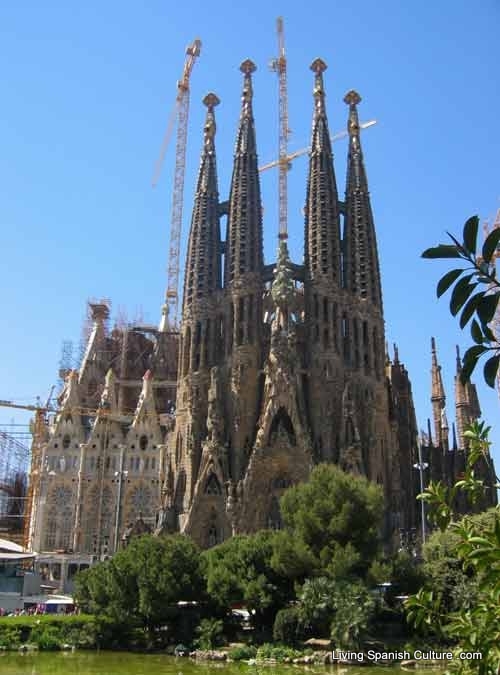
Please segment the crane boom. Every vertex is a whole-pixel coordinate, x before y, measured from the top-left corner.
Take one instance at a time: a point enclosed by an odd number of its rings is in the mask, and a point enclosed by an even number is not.
[[[271,65],[272,70],[278,74],[279,90],[279,157],[278,161],[279,171],[279,235],[280,239],[287,239],[287,223],[288,219],[287,210],[288,203],[287,194],[287,174],[289,167],[288,152],[287,147],[289,131],[288,120],[287,70],[287,63],[285,51],[284,34],[284,23],[282,17],[278,17],[276,24],[277,28],[278,46],[278,58],[272,60]]]
[[[159,157],[156,164],[152,183],[154,188],[158,182],[167,148],[173,132],[175,122],[177,118],[177,127],[174,178],[172,204],[166,298],[167,315],[169,326],[174,328],[177,324],[179,268],[180,246],[182,227],[186,151],[189,111],[190,89],[190,78],[195,62],[201,51],[201,41],[197,38],[186,50],[186,56],[182,76],[177,83],[177,93],[175,106],[169,118]]]
[[[287,155],[287,165],[293,160],[301,156],[310,152],[310,147],[306,147],[295,151]],[[278,159],[273,161],[259,167],[259,172],[262,172],[280,165],[280,159]],[[346,131],[342,131],[331,136],[331,141],[334,142],[341,139],[346,137],[349,133]],[[360,129],[365,129],[370,127],[376,124],[378,120],[370,120],[360,124]]]

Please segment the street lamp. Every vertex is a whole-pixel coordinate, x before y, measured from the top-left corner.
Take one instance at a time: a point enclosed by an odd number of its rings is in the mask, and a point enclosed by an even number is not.
[[[419,471],[420,483],[420,492],[423,493],[424,489],[424,485],[423,472],[427,469],[429,465],[427,462],[423,462],[422,457],[422,447],[420,443],[418,445],[418,462],[412,466]],[[425,504],[423,499],[421,499],[421,518],[422,540],[422,544],[425,544],[426,540],[425,517]]]
[[[113,552],[116,553],[118,546],[118,541],[120,524],[121,508],[122,485],[123,479],[128,476],[128,471],[123,469],[124,463],[125,445],[120,445],[120,466],[119,470],[114,472],[114,476],[118,479],[118,484],[116,504],[115,523],[115,527],[113,547]]]

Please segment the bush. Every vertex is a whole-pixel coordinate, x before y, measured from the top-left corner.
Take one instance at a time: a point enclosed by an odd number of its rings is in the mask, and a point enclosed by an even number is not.
[[[285,645],[266,643],[257,648],[257,659],[271,659],[282,662],[286,659],[291,659],[303,656],[309,652],[306,652],[297,650]]]
[[[244,646],[236,647],[228,651],[228,657],[234,661],[240,661],[252,659],[256,657],[257,653],[257,647],[250,645],[246,645]]]
[[[97,646],[102,627],[95,617],[83,615],[70,616],[44,615],[35,615],[33,616],[17,616],[0,618],[0,646],[10,649],[17,649],[22,643],[32,643],[37,645],[40,650],[56,650],[66,643],[91,648]]]
[[[205,650],[209,650],[221,644],[221,640],[223,631],[223,622],[220,620],[212,618],[203,618],[196,630],[198,635],[197,644],[198,647]]]
[[[286,645],[295,645],[299,639],[303,639],[303,629],[298,609],[294,607],[280,610],[276,615],[273,630],[273,639]]]

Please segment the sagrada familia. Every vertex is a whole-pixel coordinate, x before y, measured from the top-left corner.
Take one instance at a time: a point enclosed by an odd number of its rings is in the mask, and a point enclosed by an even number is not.
[[[382,485],[385,498],[384,538],[397,547],[400,532],[419,528],[417,463],[424,464],[426,483],[431,477],[452,484],[465,467],[464,426],[481,415],[474,385],[461,385],[459,356],[455,381],[457,432],[449,430],[445,409],[446,400],[434,340],[432,344],[432,400],[434,428],[419,436],[409,376],[395,349],[392,359],[387,354],[377,242],[361,142],[357,108],[361,97],[353,90],[346,94],[349,142],[345,196],[339,199],[328,125],[323,74],[327,66],[318,58],[310,66],[314,73],[312,136],[305,198],[304,263],[291,263],[285,236],[279,240],[276,262],[266,265],[263,255],[263,222],[252,99],[254,63],[243,61],[243,93],[228,201],[220,200],[217,174],[215,94],[205,96],[206,120],[187,251],[181,326],[177,333],[169,329],[165,309],[159,326],[108,327],[109,308],[104,302],[91,305],[93,326],[79,371],[68,372],[55,414],[48,425],[40,456],[39,479],[31,513],[30,540],[33,550],[98,557],[113,554],[133,532],[186,532],[203,547],[212,546],[236,534],[281,527],[279,500],[286,488],[306,480],[313,466],[326,461]],[[221,217],[227,217],[225,235],[221,234]]]

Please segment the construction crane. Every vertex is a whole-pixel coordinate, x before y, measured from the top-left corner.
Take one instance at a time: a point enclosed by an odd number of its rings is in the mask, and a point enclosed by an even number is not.
[[[285,53],[284,34],[284,25],[282,17],[278,17],[276,24],[277,26],[278,48],[278,57],[270,62],[270,68],[278,74],[279,92],[279,157],[277,161],[279,168],[279,239],[287,239],[287,234],[287,173],[289,169],[289,163],[287,147],[289,134],[288,115],[287,72],[287,62]]]
[[[290,167],[290,163],[295,159],[310,152],[311,148],[310,147],[306,147],[291,153],[286,156],[286,163],[289,170]],[[263,172],[277,166],[281,166],[283,162],[280,158],[259,167],[259,172]],[[331,141],[334,142],[340,140],[348,135],[348,131],[342,131],[331,136]],[[378,120],[370,120],[360,124],[360,129],[366,129],[376,124]]]
[[[167,312],[167,320],[170,328],[177,328],[180,244],[181,238],[186,151],[189,110],[190,88],[190,77],[197,58],[200,54],[201,46],[201,41],[197,39],[186,48],[186,55],[182,77],[177,83],[177,94],[175,104],[169,118],[159,157],[155,166],[152,182],[153,188],[157,185],[164,161],[166,151],[170,141],[176,119],[177,123],[176,149],[170,235],[167,286],[165,303]]]
[[[46,428],[46,414],[52,409],[50,403],[55,387],[54,385],[51,389],[45,405],[23,405],[7,400],[0,400],[0,407],[5,407],[35,412],[35,416],[32,431],[33,439],[32,443],[30,469],[30,476],[24,511],[24,523],[23,544],[25,548],[29,548],[31,544],[33,531],[31,526],[33,502],[41,473],[40,466],[42,451]]]

